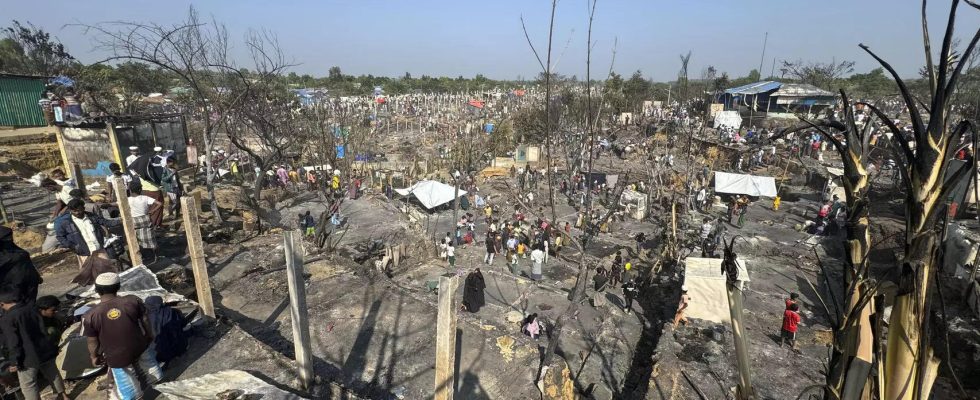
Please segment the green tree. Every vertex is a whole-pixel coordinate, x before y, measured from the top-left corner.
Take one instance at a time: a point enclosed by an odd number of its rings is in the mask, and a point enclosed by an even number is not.
[[[617,113],[618,113],[624,110],[626,106],[626,101],[624,93],[624,82],[621,76],[613,71],[606,80],[603,91],[607,103],[610,109]]]
[[[13,25],[0,30],[6,37],[0,45],[0,71],[11,73],[47,76],[66,74],[69,70],[77,66],[75,58],[69,54],[65,46],[47,32],[31,24],[23,25],[17,21],[13,21]]]
[[[335,82],[339,81],[343,79],[343,74],[340,67],[338,66],[333,66],[329,68],[328,73],[328,77],[330,80]]]
[[[625,99],[625,109],[631,111],[638,111],[642,101],[648,98],[650,93],[651,84],[648,80],[644,79],[640,70],[636,70],[633,74],[630,79],[623,84],[623,91]]]
[[[713,86],[713,91],[722,91],[730,87],[731,83],[727,72],[724,72],[718,77],[714,79]]]
[[[890,94],[898,93],[894,81],[885,75],[884,69],[879,67],[867,73],[861,74],[855,74],[848,78],[846,84],[850,89],[850,91],[865,97],[874,98],[880,98]]]

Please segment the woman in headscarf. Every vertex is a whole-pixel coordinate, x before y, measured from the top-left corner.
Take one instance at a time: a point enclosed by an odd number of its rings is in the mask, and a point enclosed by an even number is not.
[[[470,273],[469,273],[465,281],[464,287],[463,304],[466,310],[470,312],[475,313],[479,311],[481,307],[485,305],[485,297],[484,290],[486,287],[484,278],[479,268],[477,268]]]
[[[163,299],[159,296],[149,296],[144,301],[153,334],[156,353],[158,362],[165,363],[184,353],[187,348],[187,337],[183,329],[186,320],[179,311],[163,303]]]

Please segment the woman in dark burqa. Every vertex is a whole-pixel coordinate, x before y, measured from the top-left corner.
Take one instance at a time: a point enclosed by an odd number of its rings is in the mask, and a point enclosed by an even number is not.
[[[463,300],[463,305],[467,311],[474,313],[478,312],[485,304],[485,297],[484,290],[486,287],[485,280],[479,267],[467,275],[465,282]]]
[[[169,306],[163,304],[163,299],[159,296],[150,296],[145,299],[145,304],[148,314],[150,324],[153,331],[155,347],[158,362],[165,363],[184,353],[187,348],[187,337],[184,331],[185,319],[181,312]]]

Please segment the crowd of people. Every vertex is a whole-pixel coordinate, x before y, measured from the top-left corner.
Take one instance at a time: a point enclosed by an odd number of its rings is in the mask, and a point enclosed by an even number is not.
[[[153,384],[162,377],[161,365],[182,354],[187,348],[184,317],[179,311],[164,303],[160,297],[152,296],[142,300],[134,295],[118,296],[121,289],[119,275],[114,272],[100,273],[94,281],[94,290],[100,297],[98,302],[64,303],[57,297],[50,295],[37,297],[42,280],[28,252],[14,244],[12,230],[0,225],[0,305],[3,311],[0,321],[4,359],[0,364],[0,383],[19,387],[22,399],[39,400],[44,385],[48,385],[58,399],[68,399],[65,384],[56,360],[69,338],[62,334],[70,324],[81,324],[80,334],[87,337],[91,365],[106,367],[116,399],[138,399],[141,393],[140,384]],[[16,374],[16,382],[5,379],[10,374]],[[73,317],[64,317],[66,308]],[[83,239],[80,245],[88,246]]]
[[[106,368],[115,399],[140,399],[142,388],[162,378],[162,365],[183,353],[187,346],[184,317],[180,312],[153,296],[143,299],[131,295],[119,296],[121,288],[119,273],[132,264],[133,256],[126,259],[119,202],[126,201],[140,251],[144,257],[155,255],[158,245],[156,236],[163,227],[165,211],[175,218],[180,214],[179,200],[185,190],[178,174],[174,152],[157,147],[151,153],[140,155],[138,147],[130,147],[125,168],[116,163],[110,164],[105,184],[83,186],[80,181],[67,178],[63,171],[55,170],[47,176],[35,176],[38,185],[55,195],[49,222],[49,239],[45,246],[65,249],[79,257],[79,271],[72,282],[85,286],[92,285],[100,300],[92,303],[75,300],[63,303],[55,296],[37,297],[41,278],[28,253],[13,244],[11,230],[0,226],[0,279],[0,302],[4,311],[0,321],[6,353],[5,372],[16,373],[21,394],[27,399],[38,399],[43,384],[48,384],[59,398],[67,398],[64,381],[54,361],[69,337],[61,338],[66,325],[80,324],[79,334],[87,337],[90,361],[93,366]],[[123,191],[117,191],[113,184],[117,179],[123,182]]]

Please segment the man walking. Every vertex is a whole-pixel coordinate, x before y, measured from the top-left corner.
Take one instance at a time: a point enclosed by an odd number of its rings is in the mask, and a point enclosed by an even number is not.
[[[636,296],[636,285],[633,279],[628,279],[622,284],[622,288],[624,296],[625,303],[624,308],[625,313],[628,315],[632,313],[632,305]]]
[[[491,233],[488,232],[485,242],[486,246],[486,253],[484,261],[487,265],[492,265],[492,264],[496,250],[495,236]]]
[[[4,311],[3,315],[0,319],[0,330],[2,330],[10,360],[15,364],[8,371],[17,373],[21,393],[26,400],[40,400],[41,386],[38,377],[43,377],[46,382],[50,382],[53,391],[59,400],[67,400],[64,383],[55,362],[59,348],[48,339],[39,313],[32,304],[21,302],[18,292],[5,290],[0,295],[0,305]]]
[[[708,253],[713,253],[713,251],[709,251],[709,238],[715,227],[711,223],[711,219],[707,217],[703,219],[703,223],[701,226],[701,231],[700,236],[701,242],[702,258],[707,257]]]
[[[93,365],[107,365],[114,380],[114,392],[119,399],[141,399],[142,391],[137,372],[137,366],[151,385],[162,378],[162,371],[157,363],[155,351],[149,344],[153,343],[153,337],[145,306],[139,298],[131,295],[122,297],[117,296],[120,286],[119,276],[115,273],[103,273],[96,278],[95,291],[100,297],[100,303],[88,311],[83,317],[83,331],[88,340],[88,349]]]

